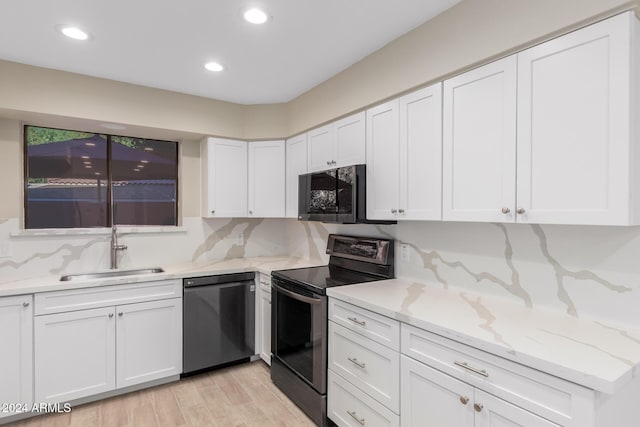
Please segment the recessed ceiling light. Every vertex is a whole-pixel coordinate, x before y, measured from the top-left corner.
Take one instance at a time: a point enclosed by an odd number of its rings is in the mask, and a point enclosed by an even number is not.
[[[252,8],[244,12],[244,19],[249,22],[253,24],[261,24],[265,23],[268,19],[268,15],[262,10],[256,8]]]
[[[100,126],[104,128],[115,130],[123,130],[127,128],[125,126],[113,123],[103,123],[98,126]]]
[[[95,146],[95,143],[90,142],[86,142],[85,145],[87,146],[91,146],[91,147]]]
[[[204,65],[204,66],[207,70],[215,72],[219,72],[224,70],[224,67],[220,64],[216,62],[209,62]]]
[[[143,149],[146,151],[152,151],[155,150],[151,147],[144,147]]]
[[[60,26],[59,31],[64,35],[70,38],[83,41],[89,39],[89,34],[86,32],[76,27],[68,26]]]

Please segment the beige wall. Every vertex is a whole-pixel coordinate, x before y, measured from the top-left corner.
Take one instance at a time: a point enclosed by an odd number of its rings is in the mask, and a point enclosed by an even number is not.
[[[289,103],[289,123],[288,134],[292,135],[411,89],[442,78],[493,58],[499,57],[557,33],[579,26],[615,12],[628,9],[636,5],[634,1],[620,0],[465,0],[435,18],[392,42],[344,71],[300,96]]]
[[[20,120],[29,123],[98,131],[100,122],[126,123],[129,135],[182,140],[182,181],[180,197],[184,216],[199,216],[200,177],[198,139],[204,135],[220,136],[241,139],[266,139],[287,137],[433,81],[517,50],[554,35],[637,5],[636,1],[620,0],[465,0],[453,8],[396,40],[335,76],[286,104],[262,105],[241,105],[64,72],[0,61],[0,118],[0,143],[3,149],[0,158],[0,217],[18,217],[21,210],[21,163]]]
[[[22,196],[21,192],[22,176],[22,160],[23,162],[20,123],[16,120],[6,119],[0,118],[0,215],[0,219],[13,218],[21,217]]]

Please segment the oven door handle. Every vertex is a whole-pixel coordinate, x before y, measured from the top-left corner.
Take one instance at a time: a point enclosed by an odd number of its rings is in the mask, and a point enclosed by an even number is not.
[[[319,304],[323,301],[321,298],[317,298],[309,297],[302,295],[298,294],[287,289],[281,287],[276,284],[272,284],[276,291],[288,296],[299,301],[312,304]]]

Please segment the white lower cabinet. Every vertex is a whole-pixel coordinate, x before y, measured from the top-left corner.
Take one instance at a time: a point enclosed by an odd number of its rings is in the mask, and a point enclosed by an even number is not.
[[[339,426],[467,427],[636,427],[640,411],[636,402],[640,392],[640,381],[632,381],[614,395],[602,393],[445,337],[373,312],[362,307],[329,297],[328,389],[327,404],[329,418]]]
[[[53,292],[36,295],[35,314],[59,310],[51,314],[35,315],[34,320],[35,402],[65,402],[181,374],[182,368],[182,298],[180,281],[164,281],[146,284],[109,286],[87,289]],[[78,307],[86,306],[101,307],[63,312],[63,307]],[[114,306],[113,292],[117,293],[117,302],[142,301]]]
[[[35,402],[64,402],[96,394],[113,390],[116,384],[115,371],[115,307],[102,308],[41,316],[36,316],[34,322],[35,330]]]
[[[441,427],[515,427],[519,426],[534,427],[559,427],[559,425],[546,420],[534,414],[475,388],[453,377],[403,355],[401,362],[401,412],[402,416],[401,423],[402,427],[415,427],[429,425]]]
[[[340,426],[357,427],[365,426],[396,427],[400,425],[398,415],[394,413],[340,376],[329,370],[328,373],[328,415],[334,422]]]
[[[178,298],[134,304],[117,307],[116,338],[116,357],[117,375],[116,388],[122,388],[174,375],[181,374],[182,368],[182,300]]]
[[[0,335],[2,339],[2,345],[0,345],[0,403],[11,404],[31,405],[33,401],[33,331],[32,327],[33,315],[32,295],[0,298]],[[0,413],[0,418],[13,415],[15,408],[4,408]]]
[[[268,365],[271,365],[271,277],[261,274],[260,277],[259,304],[259,315],[260,321],[259,332],[260,336],[259,355]]]
[[[341,301],[330,298],[329,304],[328,347],[328,370],[327,407],[328,417],[339,426],[399,426],[400,418],[400,385],[399,322]]]

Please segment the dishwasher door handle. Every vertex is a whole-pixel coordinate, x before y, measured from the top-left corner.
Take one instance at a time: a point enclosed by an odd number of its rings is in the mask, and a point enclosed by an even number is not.
[[[281,287],[275,284],[271,285],[274,287],[276,291],[288,296],[299,301],[311,304],[320,304],[323,300],[320,298],[310,297],[298,294],[287,289]]]

